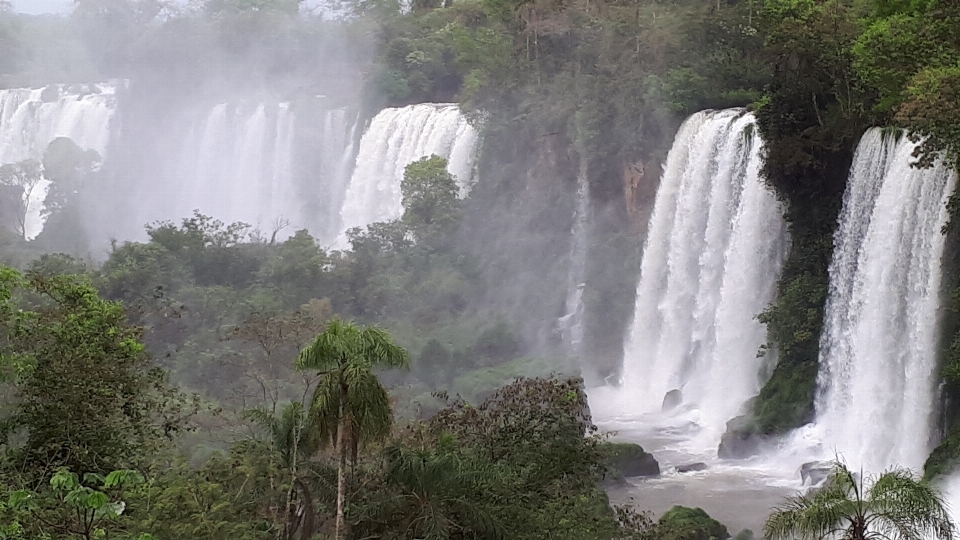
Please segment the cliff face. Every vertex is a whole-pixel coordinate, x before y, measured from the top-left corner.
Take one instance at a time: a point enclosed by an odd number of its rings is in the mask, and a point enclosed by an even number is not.
[[[648,175],[646,163],[642,160],[631,161],[623,160],[622,164],[623,174],[623,200],[629,224],[634,232],[640,235],[645,227],[651,211],[659,182],[659,175],[652,174]]]
[[[486,308],[506,313],[536,348],[545,351],[557,351],[561,347],[556,332],[556,319],[562,315],[566,284],[576,192],[576,174],[578,167],[565,136],[552,130],[529,126],[525,129],[500,131],[494,126],[485,126],[479,157],[478,180],[469,200],[462,234],[465,245],[480,254],[479,265],[488,285]]]

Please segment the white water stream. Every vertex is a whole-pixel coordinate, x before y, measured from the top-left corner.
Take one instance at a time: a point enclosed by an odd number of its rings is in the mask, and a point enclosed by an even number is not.
[[[624,414],[643,414],[660,411],[666,393],[679,389],[684,407],[697,412],[695,422],[701,427],[705,445],[715,447],[727,421],[738,414],[745,402],[759,391],[762,360],[757,353],[765,341],[765,329],[755,318],[771,301],[788,242],[781,206],[759,176],[761,144],[752,115],[738,109],[693,114],[681,127],[668,156],[651,219],[642,260],[633,321],[626,340],[619,402]]]
[[[463,195],[469,189],[478,134],[467,122],[456,104],[420,104],[405,107],[384,109],[375,117],[361,139],[354,169],[346,193],[341,213],[341,235],[336,244],[340,247],[347,247],[345,233],[349,229],[398,218],[402,215],[402,201],[401,184],[405,167],[420,158],[435,155],[448,159],[448,171],[456,177]]]
[[[110,140],[112,123],[115,111],[115,87],[111,85],[96,85],[68,87],[54,85],[43,89],[12,89],[0,90],[0,164],[10,164],[29,159],[41,160],[49,144],[56,138],[65,137],[70,139],[82,149],[92,149],[104,157]],[[44,221],[43,204],[49,185],[48,180],[43,180],[27,195],[28,200],[25,224],[25,238],[32,239],[42,230]]]
[[[940,164],[931,169],[912,168],[914,144],[904,137],[885,136],[880,129],[871,129],[862,138],[852,168],[836,235],[821,347],[816,426],[812,427],[828,453],[837,452],[852,466],[876,473],[896,464],[918,471],[932,448],[933,417],[936,405],[938,317],[944,236],[939,232],[947,219],[946,202],[955,184],[955,176]]]

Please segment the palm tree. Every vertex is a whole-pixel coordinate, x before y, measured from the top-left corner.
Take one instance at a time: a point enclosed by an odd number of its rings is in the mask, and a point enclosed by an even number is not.
[[[489,481],[495,473],[463,462],[451,449],[452,437],[440,441],[435,449],[407,449],[395,445],[387,449],[387,483],[398,491],[383,507],[383,513],[390,514],[388,522],[401,523],[397,538],[413,538],[427,540],[444,540],[456,535],[466,537],[468,532],[481,533],[484,538],[503,538],[503,532],[495,518],[477,502],[485,481]]]
[[[822,540],[826,538],[845,540],[953,540],[955,528],[950,518],[940,493],[928,483],[919,480],[907,469],[895,469],[864,482],[863,475],[855,476],[844,464],[837,462],[825,486],[806,496],[791,497],[775,509],[764,526],[765,537],[771,540]]]
[[[301,461],[307,459],[316,452],[319,442],[301,403],[294,401],[285,406],[278,415],[262,408],[256,408],[245,411],[246,417],[267,432],[284,468],[290,472],[290,486],[287,492],[286,513],[286,522],[282,538],[292,540],[298,529],[301,531],[301,538],[308,539],[313,537],[315,528],[314,519],[313,498],[310,489],[300,476]],[[299,509],[295,504],[294,497],[298,491],[301,502]]]
[[[338,540],[345,538],[345,473],[348,450],[355,452],[358,445],[383,439],[389,434],[392,422],[392,413],[387,392],[380,383],[373,369],[378,366],[394,368],[407,367],[409,363],[407,351],[395,344],[387,332],[376,327],[362,327],[349,322],[333,319],[326,330],[298,355],[295,366],[300,370],[317,370],[321,377],[313,394],[310,415],[320,443],[328,446],[333,441],[339,454],[336,521],[336,536]]]

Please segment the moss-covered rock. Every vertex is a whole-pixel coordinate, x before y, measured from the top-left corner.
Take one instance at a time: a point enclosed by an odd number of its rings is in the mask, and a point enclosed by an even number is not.
[[[758,454],[768,441],[768,437],[762,434],[757,423],[749,416],[738,416],[727,422],[726,431],[722,436],[717,455],[722,459],[745,459]]]
[[[960,465],[960,425],[954,425],[953,429],[949,432],[940,445],[936,447],[927,459],[924,465],[924,480],[931,480],[939,476],[950,473]]]
[[[680,506],[674,506],[661,517],[657,524],[656,538],[660,540],[722,540],[730,537],[726,527],[718,521],[712,518],[701,508],[692,508]]]
[[[659,464],[653,456],[645,451],[641,446],[631,443],[604,442],[599,446],[607,465],[606,481],[618,481],[625,477],[648,476],[656,476],[660,474]]]

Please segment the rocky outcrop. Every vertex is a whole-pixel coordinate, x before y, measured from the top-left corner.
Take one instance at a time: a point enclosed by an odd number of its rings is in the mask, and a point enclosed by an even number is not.
[[[718,457],[725,459],[745,459],[759,454],[764,448],[770,444],[770,438],[756,431],[754,424],[747,416],[738,416],[728,422],[726,431],[723,435],[718,450]]]
[[[679,406],[682,402],[683,397],[681,391],[678,389],[673,389],[666,393],[663,399],[661,410],[665,412],[672,410]]]
[[[720,522],[712,518],[701,508],[692,508],[680,506],[674,506],[661,517],[654,532],[656,538],[668,538],[674,540],[724,540],[730,537],[727,528]]]
[[[625,477],[643,477],[656,476],[660,474],[659,464],[652,455],[644,451],[641,446],[631,443],[621,443],[608,442],[600,444],[600,450],[604,457],[607,470],[604,476],[604,481],[608,483],[623,483]]]
[[[639,161],[635,162],[623,162],[623,171],[624,197],[626,205],[627,214],[632,222],[637,221],[641,212],[642,205],[640,196],[641,194],[643,181],[645,177],[645,168],[643,162]]]
[[[834,467],[834,463],[829,461],[815,461],[804,463],[800,469],[800,474],[803,486],[816,486],[820,484],[828,478]]]
[[[681,473],[685,473],[701,471],[707,469],[707,465],[702,462],[693,463],[681,465],[675,467],[676,472]]]

